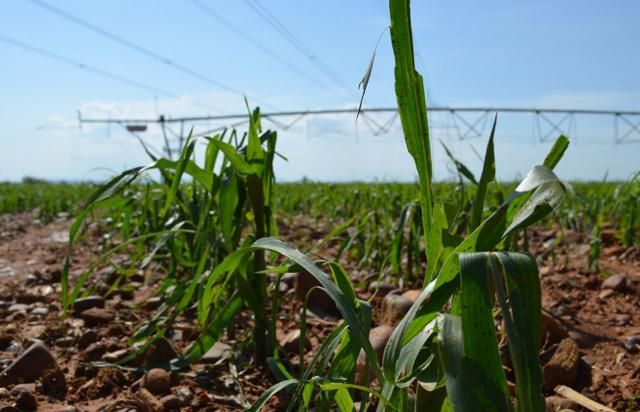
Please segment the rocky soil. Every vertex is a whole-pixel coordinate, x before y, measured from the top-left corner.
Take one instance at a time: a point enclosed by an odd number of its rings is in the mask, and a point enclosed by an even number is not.
[[[139,325],[152,317],[161,302],[151,294],[161,274],[140,271],[130,274],[123,289],[112,293],[103,288],[106,296],[95,295],[77,299],[68,317],[62,319],[60,301],[60,278],[70,220],[63,217],[47,226],[39,224],[26,214],[0,216],[0,403],[0,412],[40,410],[47,411],[102,411],[243,410],[273,383],[269,370],[254,360],[247,349],[251,320],[248,313],[243,313],[230,332],[198,363],[185,370],[171,371],[169,362],[192,341],[195,333],[193,318],[181,317],[167,335],[147,348],[132,348],[128,341]],[[599,275],[588,270],[589,237],[580,233],[565,232],[561,243],[556,240],[557,230],[536,230],[530,236],[530,247],[539,260],[542,281],[544,316],[541,355],[549,410],[569,409],[579,411],[581,407],[554,393],[556,385],[565,385],[616,411],[639,411],[640,380],[640,249],[621,247],[612,236],[604,236]],[[306,336],[301,336],[299,328],[301,299],[314,284],[310,276],[286,276],[279,287],[282,295],[277,339],[290,356],[288,362],[293,369],[299,365],[298,348],[302,340],[308,358],[338,322],[338,315],[333,304],[319,293],[313,298]],[[345,266],[354,275],[360,298],[371,299],[376,309],[370,339],[380,354],[391,332],[417,295],[416,290],[395,288],[391,279],[373,282],[377,275],[354,270],[346,260]],[[103,238],[96,231],[76,249],[72,263],[72,276],[78,276],[97,256]],[[325,233],[320,224],[298,222],[295,230],[284,224],[280,234],[301,248]],[[96,285],[108,285],[118,277],[113,269],[104,266],[95,276]],[[279,410],[286,406],[288,399],[275,397],[267,406],[267,410]],[[127,367],[114,367],[114,363],[127,357],[132,358]],[[333,251],[330,245],[319,253],[330,259]]]

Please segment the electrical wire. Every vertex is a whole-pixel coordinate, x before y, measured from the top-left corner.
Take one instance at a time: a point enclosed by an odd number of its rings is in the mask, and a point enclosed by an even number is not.
[[[141,46],[113,33],[95,25],[68,12],[41,0],[28,0],[33,4],[61,17],[111,40],[127,48],[154,60],[167,65],[179,71],[225,91],[243,96],[246,94],[208,76],[174,61],[151,50],[145,47]],[[250,97],[251,100],[259,103],[266,107],[277,109],[275,106],[254,97]]]
[[[222,24],[252,45],[283,65],[293,72],[298,74],[323,89],[329,90],[333,88],[310,75],[277,53],[272,49],[266,46],[254,38],[250,36],[243,30],[212,9],[209,5],[204,3],[200,0],[191,0],[192,3],[210,17]],[[346,97],[350,99],[352,97],[340,90],[341,98]]]
[[[345,81],[323,61],[293,33],[272,13],[257,0],[245,0],[246,3],[264,20],[282,36],[296,49],[316,66],[327,77],[332,80],[335,84],[344,89],[347,93],[359,98],[358,94],[349,85],[349,84]]]
[[[75,60],[71,58],[27,43],[2,34],[0,34],[0,42],[7,44],[20,49],[28,51],[34,54],[72,66],[125,84],[171,98],[179,99],[181,97],[175,93],[165,90],[156,87],[103,69]],[[210,111],[213,107],[194,102],[192,104],[205,108]]]

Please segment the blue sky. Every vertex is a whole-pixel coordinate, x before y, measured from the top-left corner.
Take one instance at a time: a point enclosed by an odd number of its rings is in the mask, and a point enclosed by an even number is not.
[[[60,17],[27,0],[0,1],[0,35],[11,38],[168,92],[173,98],[122,83],[22,50],[0,41],[0,180],[19,180],[24,174],[52,179],[101,179],[119,170],[149,162],[136,141],[120,128],[84,125],[78,129],[77,110],[87,117],[155,117],[161,113],[174,117],[245,111],[242,94],[220,89],[131,50]],[[418,68],[425,76],[431,104],[446,106],[539,107],[640,110],[640,56],[635,52],[640,34],[640,3],[631,1],[581,1],[554,2],[468,1],[447,2],[413,1],[412,8]],[[306,48],[341,79],[338,85],[261,18],[247,1],[199,0],[244,33],[245,38],[210,16],[190,0],[122,1],[41,0],[247,95],[251,104],[268,103],[263,111],[352,107],[357,104],[357,87],[379,33],[389,24],[385,0],[321,1],[259,0]],[[277,163],[277,176],[282,180],[297,180],[304,176],[320,180],[413,180],[415,173],[396,121],[389,134],[372,137],[362,120],[356,125],[352,115],[301,120],[294,128],[280,131],[279,149],[290,161]],[[613,145],[611,118],[575,118],[571,147],[557,172],[567,179],[626,178],[640,167],[638,144]],[[496,137],[498,174],[503,179],[514,179],[542,160],[550,142],[536,142],[532,117],[500,115]],[[441,139],[475,172],[482,166],[474,151],[483,152],[489,125],[485,126],[482,138],[459,141],[449,115],[431,115],[436,178],[451,178],[452,170],[437,141]],[[365,106],[394,106],[393,61],[388,34],[381,40]],[[161,132],[153,126],[142,136],[160,146]],[[219,124],[194,124],[199,131]],[[380,114],[379,123],[389,118]],[[629,137],[640,141],[638,133]]]

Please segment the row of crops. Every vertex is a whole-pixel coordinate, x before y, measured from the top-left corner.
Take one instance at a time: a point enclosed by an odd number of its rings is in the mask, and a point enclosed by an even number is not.
[[[178,371],[201,358],[231,327],[241,312],[250,312],[252,321],[248,355],[272,368],[275,383],[251,408],[258,411],[276,392],[288,390],[292,408],[351,411],[357,398],[363,398],[360,411],[375,403],[380,410],[464,410],[509,411],[515,403],[520,411],[544,411],[543,383],[538,356],[541,316],[541,294],[535,258],[525,253],[527,228],[540,223],[591,232],[596,240],[604,226],[612,227],[622,242],[631,245],[638,242],[637,198],[640,188],[638,177],[627,182],[564,184],[553,172],[570,144],[567,138],[561,135],[520,183],[497,182],[494,149],[494,127],[487,144],[483,168],[477,177],[451,155],[460,180],[447,183],[433,183],[430,143],[422,77],[415,71],[408,0],[390,0],[391,36],[396,65],[396,94],[407,147],[415,162],[418,184],[343,184],[301,183],[276,185],[273,163],[277,153],[277,132],[263,129],[258,108],[250,112],[247,132],[229,130],[211,137],[188,139],[178,160],[157,158],[147,150],[151,163],[125,171],[100,186],[29,184],[0,186],[2,212],[15,212],[36,207],[44,218],[71,210],[75,217],[69,236],[69,251],[62,274],[62,307],[67,313],[77,298],[91,293],[95,271],[110,264],[120,273],[119,282],[135,269],[150,268],[165,275],[154,292],[163,299],[154,316],[140,325],[130,341],[142,350],[168,333],[177,319],[191,318],[198,332],[196,340],[168,366]],[[276,339],[279,295],[278,283],[284,273],[309,272],[336,304],[343,320],[320,345],[309,362],[292,369]],[[368,338],[372,322],[372,305],[359,299],[347,270],[337,262],[314,261],[308,248],[322,249],[330,239],[339,241],[339,255],[346,254],[356,267],[377,270],[386,267],[396,277],[420,286],[423,291],[395,328],[379,360]],[[94,262],[77,278],[71,278],[71,256],[93,221],[101,223],[108,235]],[[278,222],[295,223],[294,216],[303,216],[331,227],[325,238],[312,244],[289,244],[279,239]],[[498,315],[504,323],[516,388],[512,397],[502,366],[494,320]],[[375,385],[361,386],[353,372],[361,351],[366,359],[365,371],[375,379]],[[126,268],[112,258],[122,254],[129,256]],[[125,364],[139,354],[133,353],[119,362]]]

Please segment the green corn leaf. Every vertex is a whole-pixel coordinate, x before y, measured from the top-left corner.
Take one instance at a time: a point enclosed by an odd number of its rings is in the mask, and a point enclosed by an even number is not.
[[[541,326],[541,297],[540,282],[536,265],[534,260],[531,256],[520,253],[512,253],[498,252],[491,255],[490,266],[506,330],[511,357],[516,379],[517,409],[521,412],[540,412],[546,409],[543,394],[543,381],[538,354]]]
[[[478,185],[478,182],[472,172],[461,162],[455,158],[449,149],[444,143],[445,142],[440,141],[440,142],[444,149],[446,154],[454,164],[459,174],[467,178],[472,184]]]
[[[186,349],[184,355],[184,360],[189,363],[197,362],[213,345],[220,337],[224,331],[224,329],[236,316],[244,306],[244,302],[242,298],[236,294],[223,306],[214,319],[207,327],[203,334]]]
[[[292,385],[299,383],[298,379],[290,379],[275,384],[262,394],[258,400],[249,408],[248,407],[247,412],[259,412],[269,399],[276,394],[282,390]]]
[[[484,160],[483,168],[473,204],[471,215],[470,229],[473,230],[481,223],[484,206],[484,201],[488,185],[491,182],[495,179],[496,168],[495,164],[494,141],[497,119],[497,115],[495,116],[493,124],[486,150]]]
[[[395,61],[395,88],[401,122],[408,151],[414,159],[419,177],[420,186],[423,227],[425,236],[429,233],[434,205],[432,183],[432,165],[425,94],[422,76],[416,71],[415,66],[411,26],[409,0],[390,0],[391,37]]]
[[[171,187],[170,187],[166,197],[164,206],[160,212],[161,218],[164,218],[167,214],[176,196],[177,192],[188,162],[195,148],[195,141],[191,141],[191,135],[187,138],[187,143],[183,150],[176,166],[174,175],[173,175]]]
[[[315,277],[335,303],[340,312],[349,325],[354,338],[357,342],[364,350],[367,357],[367,361],[372,365],[376,376],[381,380],[382,374],[377,362],[376,356],[372,348],[368,338],[368,328],[362,325],[360,318],[354,305],[336,285],[327,274],[323,272],[306,256],[296,249],[284,242],[274,238],[265,238],[257,240],[252,246],[251,249],[262,249],[276,252],[290,259],[301,266],[308,272]]]
[[[543,164],[551,169],[554,169],[561,159],[569,145],[569,141],[568,138],[561,134],[556,140],[551,150],[545,159]]]

